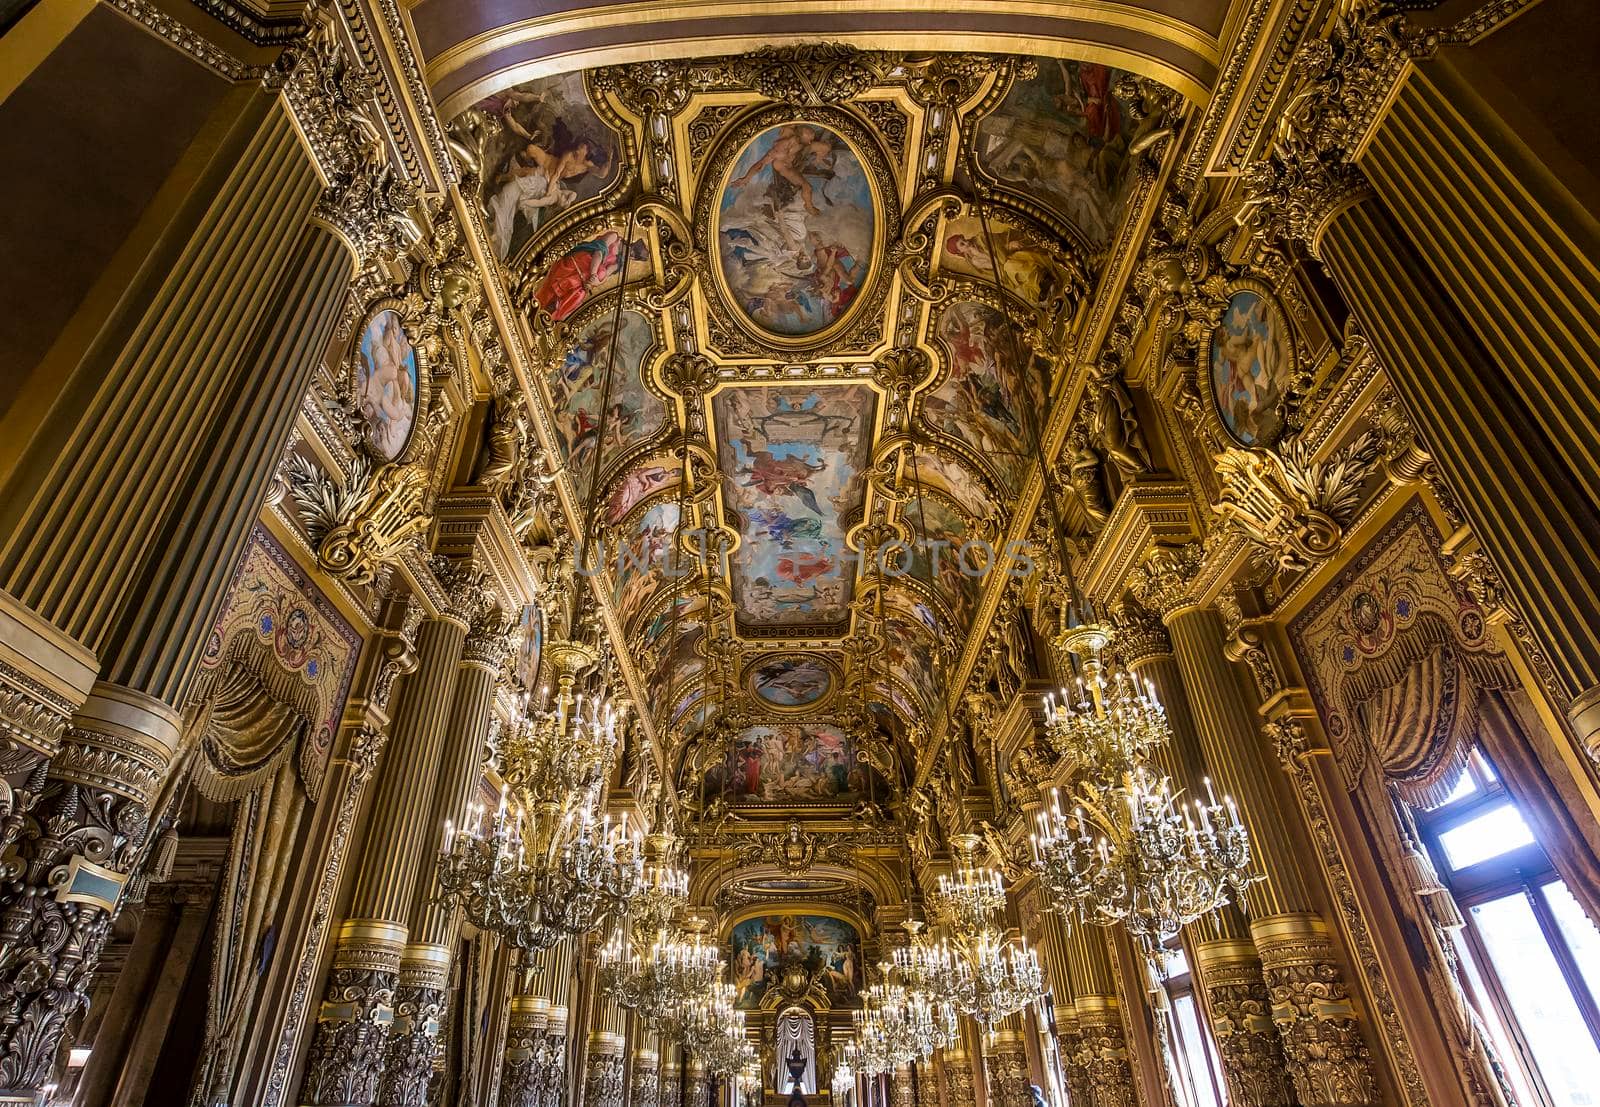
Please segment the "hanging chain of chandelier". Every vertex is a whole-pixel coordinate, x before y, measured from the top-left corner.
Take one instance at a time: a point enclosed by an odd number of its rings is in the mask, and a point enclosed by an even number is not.
[[[447,822],[438,870],[442,899],[459,907],[469,923],[529,952],[548,948],[563,938],[597,930],[608,917],[621,916],[649,887],[638,830],[630,831],[626,813],[616,825],[603,810],[605,785],[618,754],[618,715],[604,697],[573,695],[576,673],[596,660],[593,646],[561,641],[550,646],[561,675],[554,701],[530,711],[525,697],[500,752],[505,785],[492,818],[481,804],[474,806],[466,826],[458,828]]]
[[[1047,810],[1038,815],[1031,839],[1033,867],[1058,908],[1100,926],[1122,923],[1147,957],[1159,966],[1163,961],[1162,947],[1187,924],[1228,904],[1251,883],[1249,838],[1231,796],[1218,803],[1208,777],[1206,802],[1180,800],[1167,777],[1151,769],[1149,755],[1172,740],[1172,728],[1153,688],[1104,659],[1112,634],[1101,624],[1083,622],[1065,626],[1056,644],[1078,671],[1077,684],[1045,699],[1046,736],[1056,751],[1077,767],[1078,781],[1066,808],[1057,789]]]

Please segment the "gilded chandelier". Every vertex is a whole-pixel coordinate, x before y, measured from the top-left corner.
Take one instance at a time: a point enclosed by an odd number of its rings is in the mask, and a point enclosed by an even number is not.
[[[1219,805],[1207,778],[1207,803],[1187,802],[1181,809],[1166,777],[1151,772],[1146,756],[1173,737],[1155,691],[1118,669],[1108,675],[1102,653],[1110,641],[1109,631],[1093,623],[1068,628],[1058,640],[1066,655],[1077,658],[1081,675],[1074,692],[1062,688],[1060,703],[1050,696],[1046,703],[1046,732],[1055,749],[1082,769],[1074,808],[1069,816],[1055,793],[1050,810],[1037,816],[1036,832],[1032,835],[1033,866],[1058,905],[1102,926],[1121,921],[1147,956],[1159,963],[1159,951],[1185,924],[1230,902],[1230,891],[1242,892],[1249,882],[1250,850],[1246,831],[1230,796]]]
[[[685,935],[675,925],[688,901],[688,875],[670,863],[674,842],[667,834],[652,834],[646,841],[651,859],[645,868],[644,886],[598,956],[602,984],[621,1006],[635,1011],[660,1032],[672,1035],[681,1033],[685,1012],[715,993],[726,969],[716,947],[706,942],[696,930]]]
[[[445,898],[459,905],[470,922],[526,950],[544,949],[568,934],[583,934],[600,926],[608,916],[622,914],[645,888],[645,871],[637,830],[630,835],[625,813],[617,827],[601,812],[603,787],[617,752],[617,716],[599,697],[573,697],[574,674],[595,660],[591,647],[564,641],[550,647],[562,675],[554,705],[519,718],[501,751],[505,788],[492,821],[486,822],[483,805],[475,807],[469,825],[459,829],[447,823],[438,879]]]
[[[1006,903],[1001,874],[975,865],[971,857],[979,839],[972,835],[958,835],[953,844],[959,854],[954,873],[940,880],[938,891],[931,898],[934,911],[943,923],[949,936],[936,944],[919,940],[913,927],[911,944],[895,952],[895,963],[906,983],[912,988],[973,1018],[986,1029],[1043,996],[1043,976],[1037,954],[1022,941],[1009,941],[994,923],[994,917]]]
[[[882,979],[867,988],[862,998],[862,1006],[854,1014],[858,1067],[868,1074],[887,1072],[918,1058],[926,1057],[957,1040],[958,1031],[956,1010],[948,1000],[937,999],[922,990],[894,981],[895,967],[885,963],[881,968]]]
[[[683,1011],[680,1031],[684,1044],[703,1061],[709,1071],[727,1076],[741,1073],[755,1066],[759,1060],[754,1047],[746,1036],[744,1013],[735,1007],[735,986],[724,981],[716,984],[695,1003]]]

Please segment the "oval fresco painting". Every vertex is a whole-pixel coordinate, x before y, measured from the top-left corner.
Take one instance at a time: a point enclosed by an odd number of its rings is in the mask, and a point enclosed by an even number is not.
[[[1282,433],[1285,401],[1294,374],[1291,340],[1280,310],[1271,301],[1252,290],[1234,292],[1213,335],[1210,360],[1212,394],[1224,426],[1240,444],[1249,447],[1271,446]]]
[[[416,422],[418,399],[418,365],[415,351],[397,312],[386,308],[375,315],[363,331],[358,346],[356,393],[368,443],[380,459],[391,462],[399,457],[409,442]]]
[[[519,645],[514,674],[518,686],[529,693],[535,690],[540,668],[544,629],[544,617],[538,605],[528,604],[523,609],[518,630]]]
[[[733,300],[752,324],[773,335],[794,340],[822,333],[841,321],[864,288],[871,266],[877,219],[872,191],[859,155],[839,134],[819,125],[796,121],[772,127],[752,139],[737,158],[717,203],[716,238],[721,277]]]
[[[770,705],[782,708],[796,708],[809,706],[819,701],[832,690],[834,679],[828,666],[815,659],[800,656],[767,659],[752,669],[749,677],[750,689],[759,698]]]

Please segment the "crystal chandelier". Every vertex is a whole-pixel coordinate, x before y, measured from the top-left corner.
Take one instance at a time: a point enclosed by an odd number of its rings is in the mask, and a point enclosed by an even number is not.
[[[944,924],[948,937],[936,944],[919,941],[913,927],[910,945],[896,952],[896,964],[909,986],[979,1022],[987,1032],[995,1023],[1043,997],[1043,973],[1036,953],[1022,941],[1009,941],[994,923],[994,917],[1007,902],[1000,873],[976,866],[971,858],[979,840],[975,835],[963,834],[952,840],[958,856],[953,874],[940,878],[938,891],[931,896],[934,912]]]
[[[649,949],[641,953],[625,940],[620,926],[600,953],[599,962],[602,984],[620,1006],[636,1011],[651,1027],[670,1034],[679,1032],[686,1012],[714,990],[724,973],[724,966],[716,947],[705,942],[699,935],[675,936],[666,927],[659,930]]]
[[[1150,752],[1172,739],[1172,731],[1153,689],[1117,669],[1108,674],[1102,654],[1111,641],[1108,630],[1088,622],[1065,630],[1057,641],[1064,655],[1075,658],[1081,675],[1075,691],[1062,690],[1060,703],[1050,696],[1046,703],[1046,732],[1054,747],[1081,770],[1073,813],[1064,812],[1057,792],[1049,810],[1038,815],[1032,842],[1033,866],[1058,906],[1103,926],[1121,921],[1146,955],[1159,965],[1161,947],[1187,923],[1225,905],[1250,882],[1248,836],[1230,796],[1219,805],[1207,778],[1207,802],[1179,804],[1167,778],[1152,772],[1145,761]]]
[[[600,981],[621,1006],[635,1011],[652,1027],[671,1036],[680,1032],[684,1012],[715,991],[726,970],[717,948],[702,938],[697,926],[685,935],[673,925],[688,904],[688,875],[670,863],[675,842],[666,834],[652,834],[647,840],[647,851],[651,859],[645,866],[644,886],[599,953]]]
[[[481,804],[475,807],[468,825],[459,829],[447,822],[438,878],[444,898],[459,905],[468,920],[481,929],[502,935],[509,943],[529,951],[547,948],[565,936],[596,930],[608,916],[623,913],[645,888],[645,870],[637,830],[630,835],[625,813],[617,827],[601,810],[603,788],[617,753],[617,716],[599,697],[573,697],[575,674],[596,660],[592,646],[561,641],[550,648],[562,675],[554,705],[529,714],[525,706],[501,752],[506,788],[491,822]]]
[[[1075,691],[1062,688],[1059,703],[1053,693],[1045,696],[1046,736],[1057,751],[1098,777],[1125,772],[1154,749],[1171,740],[1172,732],[1164,710],[1151,687],[1140,684],[1137,678],[1113,666],[1108,677],[1102,651],[1110,644],[1110,631],[1093,623],[1068,628],[1055,642],[1066,655],[1080,658],[1080,674]]]
[[[744,1013],[736,1008],[734,985],[720,980],[682,1013],[680,1033],[685,1045],[706,1064],[708,1071],[726,1076],[739,1073],[758,1063],[755,1047],[747,1039]]]
[[[913,1060],[925,1057],[957,1040],[958,1031],[956,1011],[950,1002],[894,980],[894,965],[884,964],[881,969],[883,979],[869,986],[863,995],[861,1007],[853,1013],[859,1063],[864,1072],[871,1074],[890,1071]]]

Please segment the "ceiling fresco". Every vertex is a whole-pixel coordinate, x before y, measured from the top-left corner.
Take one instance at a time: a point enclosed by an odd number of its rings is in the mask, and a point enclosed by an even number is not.
[[[821,84],[779,50],[745,59],[665,62],[544,78],[495,93],[456,122],[480,144],[482,215],[540,358],[557,453],[567,462],[557,481],[580,517],[590,511],[605,542],[589,567],[602,573],[649,703],[684,789],[749,811],[842,808],[886,801],[910,776],[913,738],[949,709],[953,663],[980,623],[1015,497],[1027,481],[1078,310],[1129,210],[1128,166],[1137,126],[1122,71],[1086,62],[1008,56],[848,54]]]

